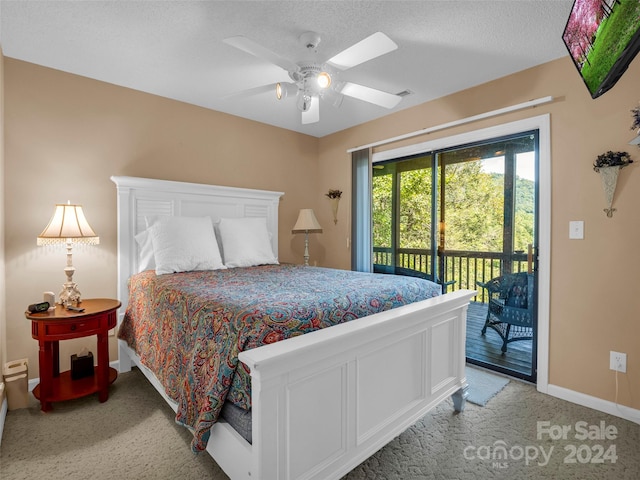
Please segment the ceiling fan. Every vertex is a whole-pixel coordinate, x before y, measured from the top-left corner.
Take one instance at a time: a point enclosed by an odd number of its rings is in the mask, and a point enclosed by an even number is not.
[[[317,62],[314,54],[310,60],[295,62],[286,59],[248,38],[243,36],[227,37],[223,41],[227,44],[245,52],[268,61],[287,71],[292,82],[280,82],[255,88],[237,93],[245,95],[274,91],[278,99],[296,98],[296,106],[302,113],[302,124],[309,124],[319,122],[319,100],[322,99],[335,107],[340,107],[344,95],[390,109],[396,106],[403,97],[362,85],[339,80],[339,73],[397,49],[397,45],[382,32],[376,32],[324,62]],[[321,39],[320,35],[314,32],[305,32],[298,38],[308,51],[315,54]]]

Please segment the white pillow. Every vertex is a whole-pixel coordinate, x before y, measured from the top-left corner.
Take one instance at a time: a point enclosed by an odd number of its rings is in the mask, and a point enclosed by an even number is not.
[[[134,237],[138,245],[138,272],[155,269],[155,263],[152,239],[148,230],[145,230]]]
[[[210,217],[184,217],[170,216],[168,217],[158,217],[147,230],[152,241],[156,270],[156,274],[162,274],[198,270],[213,270],[226,268],[223,264],[215,237]]]
[[[224,256],[225,267],[244,267],[268,264],[278,264],[278,260],[273,252],[265,217],[255,218],[222,218],[218,225]]]

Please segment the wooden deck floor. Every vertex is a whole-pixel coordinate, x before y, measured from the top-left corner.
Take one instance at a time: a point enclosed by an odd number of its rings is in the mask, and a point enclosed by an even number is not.
[[[471,302],[469,306],[467,318],[466,353],[468,361],[486,366],[486,364],[495,365],[497,369],[505,373],[510,369],[516,377],[531,376],[532,362],[532,340],[527,340],[513,342],[508,345],[508,351],[503,355],[501,351],[502,340],[495,330],[487,329],[485,336],[480,335],[486,318],[487,304]]]

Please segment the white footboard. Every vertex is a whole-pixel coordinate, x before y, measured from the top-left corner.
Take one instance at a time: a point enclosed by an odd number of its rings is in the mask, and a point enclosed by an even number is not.
[[[457,392],[456,409],[464,408],[465,368],[465,338],[467,305],[475,291],[461,290],[440,297],[409,305],[288,340],[241,353],[239,359],[251,369],[253,434],[252,461],[240,478],[263,479],[334,479],[345,474],[410,426],[445,398]]]
[[[207,451],[233,480],[278,479],[331,479],[340,478],[418,420],[447,397],[453,394],[455,410],[463,410],[466,396],[465,359],[466,314],[469,301],[476,291],[461,290],[439,297],[412,304],[266,346],[240,353],[240,360],[250,367],[252,379],[252,427],[253,445],[249,444],[224,421],[213,427]],[[136,364],[175,411],[176,405],[165,395],[163,386],[123,341],[119,341],[121,372],[130,369],[131,363]]]
[[[241,353],[239,359],[250,368],[252,377],[252,427],[253,445],[249,444],[223,421],[213,427],[207,450],[232,479],[262,480],[325,479],[337,478],[349,471],[411,425],[449,395],[454,394],[454,405],[459,411],[464,407],[466,313],[469,300],[477,292],[462,290],[409,305]],[[121,318],[127,307],[129,277],[138,270],[138,253],[135,235],[145,229],[145,215],[210,216],[213,220],[224,217],[263,217],[267,219],[274,253],[278,252],[278,204],[282,193],[130,177],[111,177],[118,189],[118,298],[122,301]],[[119,369],[124,373],[135,362],[175,409],[175,404],[166,397],[162,386],[123,341],[119,341]]]

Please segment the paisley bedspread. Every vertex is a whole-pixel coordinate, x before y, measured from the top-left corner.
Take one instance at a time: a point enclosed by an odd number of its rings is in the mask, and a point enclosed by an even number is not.
[[[151,270],[131,276],[129,303],[118,336],[137,352],[142,362],[154,372],[164,387],[168,396],[178,403],[176,421],[194,431],[193,451],[205,450],[212,426],[217,420],[224,401],[230,401],[243,409],[251,409],[251,387],[249,371],[238,359],[239,352],[435,296],[440,294],[441,286],[422,279],[293,265],[267,265],[256,267],[157,275]]]

